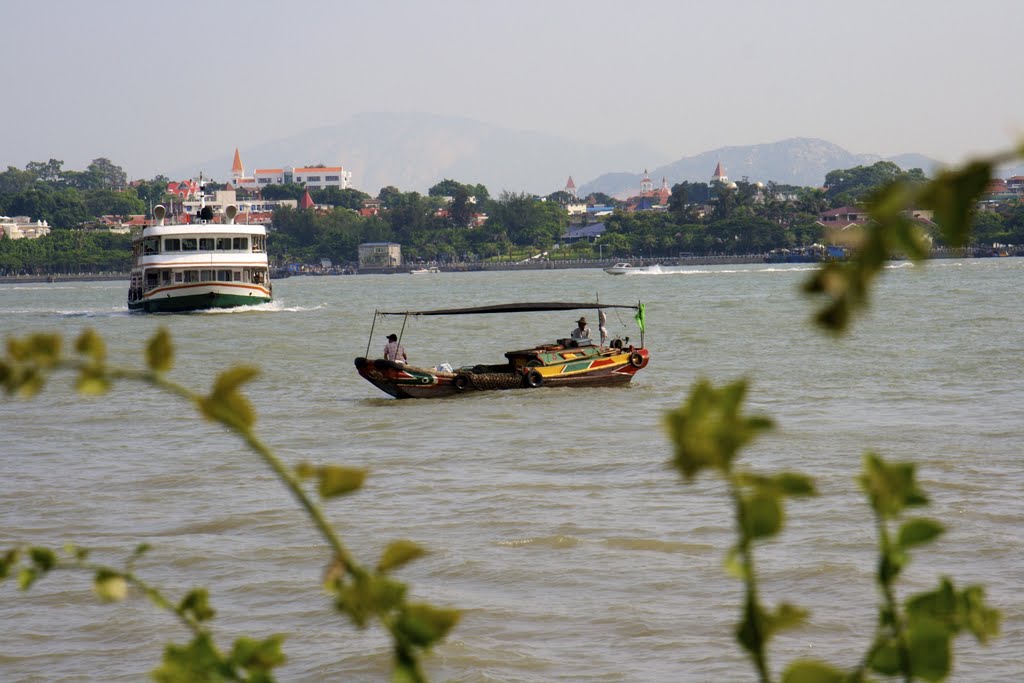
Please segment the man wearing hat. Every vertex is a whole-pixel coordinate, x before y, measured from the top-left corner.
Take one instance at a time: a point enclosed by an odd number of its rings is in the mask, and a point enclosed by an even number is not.
[[[399,344],[397,335],[393,334],[387,335],[388,342],[384,348],[384,358],[388,360],[406,363],[408,362],[406,352],[403,346]]]
[[[581,317],[577,322],[578,327],[572,330],[570,335],[572,339],[590,339],[590,331],[585,317]]]

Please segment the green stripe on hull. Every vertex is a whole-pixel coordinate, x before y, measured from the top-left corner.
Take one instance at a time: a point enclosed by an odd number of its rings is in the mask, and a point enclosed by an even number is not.
[[[184,312],[220,308],[232,308],[242,306],[263,304],[272,301],[270,297],[217,293],[205,293],[201,294],[173,297],[155,297],[151,299],[133,302],[128,304],[130,310],[141,310],[147,312]]]

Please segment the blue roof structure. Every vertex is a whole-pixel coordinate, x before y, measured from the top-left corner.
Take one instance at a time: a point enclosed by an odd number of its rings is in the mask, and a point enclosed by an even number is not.
[[[571,240],[588,239],[593,239],[601,236],[605,229],[605,223],[595,223],[583,226],[570,227],[561,239]]]

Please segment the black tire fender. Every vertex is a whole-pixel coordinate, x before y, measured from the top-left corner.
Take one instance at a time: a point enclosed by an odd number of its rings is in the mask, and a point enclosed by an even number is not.
[[[457,391],[463,391],[471,385],[470,377],[466,374],[460,373],[453,378],[452,382]]]
[[[635,351],[629,354],[629,364],[634,367],[638,369],[644,367],[645,363],[645,358],[638,352]]]
[[[527,387],[534,388],[542,387],[543,381],[543,377],[540,372],[534,369],[527,372],[524,376],[524,383]]]

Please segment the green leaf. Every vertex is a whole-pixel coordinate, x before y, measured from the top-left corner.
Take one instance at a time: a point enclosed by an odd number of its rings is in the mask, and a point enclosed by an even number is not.
[[[843,683],[846,679],[845,673],[826,663],[813,660],[798,660],[788,666],[781,679],[782,683]]]
[[[994,637],[999,634],[1001,617],[1000,612],[987,606],[984,600],[985,590],[980,586],[968,586],[961,595],[961,603],[963,607],[963,621],[965,626],[975,637],[977,641],[983,644],[987,643],[989,637]]]
[[[35,333],[30,336],[28,341],[32,358],[39,367],[44,368],[51,368],[60,360],[62,339],[58,334],[39,333]]]
[[[255,413],[249,401],[243,396],[235,392],[229,393],[215,393],[208,397],[201,398],[198,403],[201,413],[208,419],[244,431],[252,427],[255,421]]]
[[[414,542],[406,540],[398,540],[390,543],[386,547],[378,564],[378,571],[385,572],[400,567],[413,560],[425,554],[425,550]]]
[[[19,589],[24,590],[28,590],[35,582],[39,575],[37,569],[29,567],[21,569],[18,574],[18,581]]]
[[[935,221],[941,226],[946,242],[955,247],[965,246],[969,239],[972,215],[978,199],[987,187],[992,175],[992,163],[982,160],[972,162],[959,169],[943,171],[925,187],[921,197],[922,207],[933,209]]]
[[[425,604],[409,604],[402,610],[395,624],[395,632],[405,640],[415,646],[426,648],[443,639],[446,635],[459,621],[460,613],[456,610],[436,608]]]
[[[110,381],[100,368],[89,366],[81,368],[76,384],[76,389],[80,394],[92,396],[98,396],[106,394],[109,390],[110,386]]]
[[[146,359],[147,367],[154,372],[161,373],[169,371],[173,365],[174,353],[169,333],[166,329],[161,327],[148,342],[146,349]]]
[[[106,357],[106,348],[104,340],[91,328],[86,328],[75,341],[75,350],[80,354],[88,356],[94,364],[99,364],[103,363]]]
[[[780,473],[774,477],[774,482],[783,493],[790,496],[816,496],[817,492],[812,479],[802,474],[792,473]]]
[[[808,614],[806,610],[788,603],[781,603],[774,612],[764,615],[764,623],[766,632],[769,637],[774,634],[784,630],[795,628],[803,624]]]
[[[105,569],[101,569],[96,571],[93,587],[94,591],[100,599],[106,602],[119,602],[125,599],[127,592],[127,582],[123,576],[110,570]]]
[[[862,474],[860,478],[861,486],[868,495],[873,509],[878,516],[884,519],[891,519],[902,513],[906,507],[926,505],[928,500],[918,488],[915,479],[915,463],[887,463],[875,453],[867,452],[864,457]]]
[[[285,662],[286,658],[281,649],[284,639],[284,635],[276,634],[261,641],[246,637],[239,638],[235,641],[230,658],[231,662],[250,672],[266,673]]]
[[[888,676],[893,676],[901,671],[899,652],[893,639],[885,642],[878,644],[871,654],[868,664],[871,669],[876,672]]]
[[[185,614],[190,614],[194,617],[196,621],[201,622],[208,620],[214,617],[216,612],[209,603],[209,596],[208,591],[204,588],[198,588],[191,591],[184,597],[179,605],[179,611]]]
[[[783,510],[778,496],[774,494],[760,493],[743,499],[743,525],[748,538],[753,539],[771,537],[778,533],[782,526],[783,520]]]
[[[947,677],[950,671],[951,663],[951,650],[950,646],[951,632],[940,623],[929,620],[919,620],[908,628],[907,638],[912,671],[914,675],[929,681],[938,681]]]
[[[930,541],[943,533],[945,529],[940,523],[926,518],[919,518],[906,521],[899,530],[898,541],[899,545],[905,549],[926,543]]]
[[[223,372],[216,378],[213,389],[213,394],[227,394],[235,392],[242,385],[259,376],[259,369],[251,366],[235,366]]]
[[[227,667],[213,643],[209,633],[199,633],[186,647],[172,644],[166,646],[162,664],[150,674],[156,683],[220,683],[237,677],[224,675]]]
[[[724,473],[731,471],[733,461],[742,447],[754,439],[758,433],[772,427],[771,420],[761,417],[746,417],[741,414],[742,405],[748,384],[743,379],[720,388],[714,388],[708,380],[699,380],[693,387],[685,404],[676,410],[665,413],[665,424],[674,445],[674,457],[672,463],[688,481],[704,469],[711,468]]]
[[[331,465],[326,465],[318,468],[318,490],[321,497],[327,499],[346,494],[359,489],[363,484],[367,474],[367,470],[358,468],[346,467]]]
[[[20,558],[21,553],[16,549],[12,549],[5,552],[0,558],[0,580],[6,579],[10,574],[11,569],[15,566]]]
[[[56,553],[47,548],[37,547],[29,548],[29,557],[32,563],[41,573],[45,573],[51,570],[57,563],[57,558]]]

